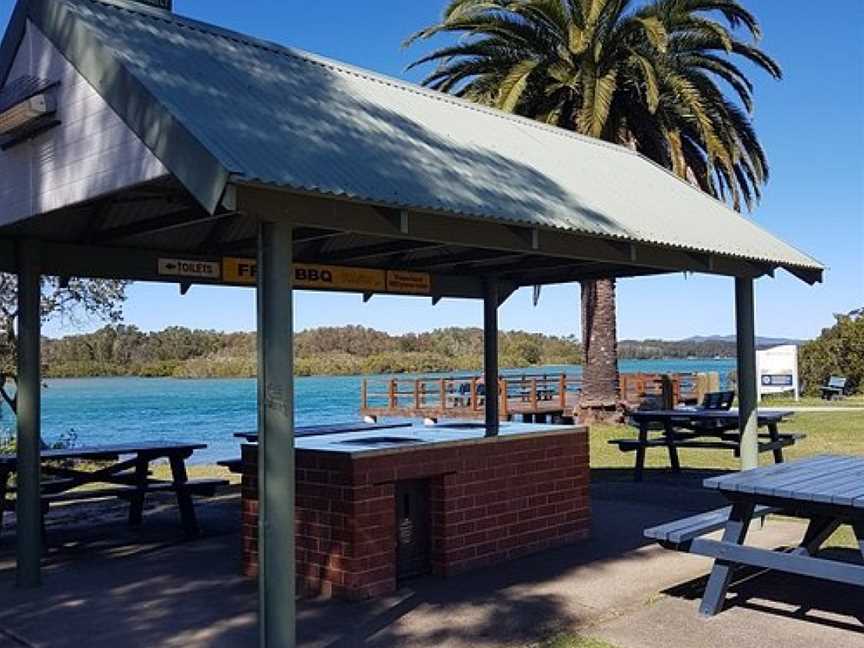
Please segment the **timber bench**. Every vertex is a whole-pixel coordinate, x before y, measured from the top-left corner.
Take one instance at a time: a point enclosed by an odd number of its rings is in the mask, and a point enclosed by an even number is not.
[[[135,526],[142,524],[145,498],[149,493],[172,492],[176,495],[182,526],[187,536],[195,537],[199,532],[192,496],[211,497],[222,487],[230,485],[226,479],[188,479],[185,462],[195,450],[206,448],[204,444],[161,442],[146,442],[137,444],[123,444],[42,451],[42,472],[47,478],[42,481],[40,499],[43,517],[53,504],[97,499],[116,498],[129,500],[129,524]],[[10,477],[17,471],[17,457],[13,455],[0,455],[0,530],[2,530],[3,512],[8,503],[7,494],[14,491],[9,486]],[[151,478],[150,463],[163,458],[169,462],[172,475],[171,480],[159,480]],[[98,488],[84,489],[80,487],[99,484]],[[75,464],[84,461],[84,466]]]
[[[703,486],[720,491],[730,502],[732,506],[647,529],[644,534],[666,548],[714,558],[715,562],[700,607],[701,615],[712,616],[723,609],[734,569],[738,566],[751,566],[852,585],[864,588],[864,565],[820,557],[817,552],[842,523],[851,525],[857,537],[860,551],[864,558],[864,458],[825,455],[707,479]],[[775,551],[744,545],[751,521],[774,513],[805,519],[809,522],[800,545],[787,551]],[[703,536],[720,529],[724,531],[720,541]]]
[[[672,470],[680,473],[679,448],[693,448],[732,451],[736,456],[740,455],[740,433],[738,429],[738,412],[733,410],[689,409],[673,409],[669,410],[637,410],[630,413],[631,420],[638,428],[637,438],[612,439],[607,442],[616,446],[623,452],[636,452],[634,476],[635,481],[642,481],[647,450],[653,448],[664,448],[668,451]],[[762,411],[758,412],[758,426],[767,428],[767,432],[760,433],[758,439],[759,452],[772,452],[775,462],[780,463],[784,462],[783,450],[806,438],[805,434],[788,432],[780,434],[778,424],[793,412],[786,411]]]
[[[688,517],[647,529],[644,532],[645,537],[655,540],[664,548],[687,552],[693,540],[700,537],[724,528],[728,522],[732,509],[731,505],[722,508]],[[782,509],[765,506],[759,506],[754,508],[752,519],[761,519],[769,515],[777,513]]]

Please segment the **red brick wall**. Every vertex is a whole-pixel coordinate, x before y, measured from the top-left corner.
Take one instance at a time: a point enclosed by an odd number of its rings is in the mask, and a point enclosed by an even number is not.
[[[522,437],[503,437],[482,442],[357,456],[297,450],[296,538],[298,586],[305,594],[323,594],[355,599],[385,594],[396,589],[394,481],[406,479],[430,479],[431,534],[431,565],[433,572],[444,576],[501,562],[589,537],[590,520],[588,492],[588,443],[585,431]],[[243,447],[243,556],[244,574],[257,574],[257,445]]]

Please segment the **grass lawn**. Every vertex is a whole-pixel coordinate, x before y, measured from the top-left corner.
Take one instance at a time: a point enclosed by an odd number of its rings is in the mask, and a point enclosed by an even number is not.
[[[781,395],[776,397],[770,396],[764,397],[761,406],[764,407],[824,407],[828,408],[837,407],[857,407],[864,408],[864,394],[857,394],[841,399],[828,401],[818,397],[808,396],[802,396],[798,402],[786,395]]]
[[[214,464],[192,464],[187,466],[187,471],[189,479],[215,478],[228,480],[232,484],[239,484],[241,480],[241,475],[232,473],[225,468]],[[153,477],[157,479],[171,480],[171,471],[168,462],[161,462],[152,466],[153,470]]]
[[[784,451],[786,458],[793,459],[827,453],[853,455],[864,455],[864,409],[860,412],[799,412],[780,426],[780,430],[807,433],[807,438]],[[591,428],[590,459],[595,478],[631,480],[636,453],[621,453],[616,446],[609,444],[607,440],[637,435],[634,428],[608,425],[596,425]],[[731,452],[683,448],[679,452],[682,466],[692,468],[734,470],[740,465]],[[857,547],[857,542],[850,527],[843,527],[828,541],[827,546]],[[646,467],[668,468],[668,455],[663,448],[648,450]],[[770,465],[773,461],[770,453],[762,453],[760,457],[760,465]]]

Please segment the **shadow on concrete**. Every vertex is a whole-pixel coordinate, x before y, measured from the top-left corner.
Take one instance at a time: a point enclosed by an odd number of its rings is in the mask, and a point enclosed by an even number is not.
[[[743,567],[736,570],[733,584],[730,588],[723,614],[734,614],[735,608],[749,609],[780,617],[804,621],[843,630],[849,630],[864,634],[864,598],[859,587],[785,573],[748,567]],[[701,600],[709,575],[702,576],[663,591],[666,595],[687,600]],[[820,552],[820,556],[859,564],[863,562],[859,552],[843,548],[829,548]]]
[[[239,576],[238,500],[235,496],[198,504],[197,509],[203,533],[198,540],[184,541],[174,505],[158,504],[149,508],[142,527],[134,530],[114,521],[86,526],[81,523],[48,527],[49,548],[44,559],[43,587],[24,591],[14,586],[14,533],[5,534],[0,543],[0,644],[5,633],[10,645],[73,647],[88,646],[254,646],[257,635],[257,597],[255,584]]]
[[[725,474],[729,471],[710,469],[695,469],[683,468],[679,474],[665,468],[645,468],[643,482],[634,482],[632,468],[591,468],[591,494],[594,499],[609,501],[639,502],[648,505],[684,511],[702,512],[728,505],[726,499],[717,491],[705,489],[702,484],[707,479]]]
[[[236,495],[200,503],[198,510],[204,537],[190,542],[182,541],[174,507],[167,504],[149,510],[143,527],[132,531],[119,519],[99,524],[92,520],[61,528],[49,528],[51,547],[45,559],[45,585],[39,590],[19,590],[14,587],[14,535],[8,532],[0,542],[0,628],[35,645],[99,648],[103,646],[255,646],[257,639],[257,583],[240,576],[239,502]],[[300,646],[336,648],[346,646],[488,646],[527,643],[558,630],[582,626],[633,587],[620,574],[647,573],[660,551],[647,546],[641,529],[680,516],[681,512],[638,503],[594,501],[594,539],[448,579],[426,577],[408,582],[392,597],[357,603],[321,600],[298,601],[298,637]],[[647,578],[638,596],[647,596],[652,582]]]

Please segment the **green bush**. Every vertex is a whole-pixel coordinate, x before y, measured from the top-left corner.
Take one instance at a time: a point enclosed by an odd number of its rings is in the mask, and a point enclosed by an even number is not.
[[[850,390],[856,391],[864,387],[864,308],[847,314],[836,316],[836,324],[832,327],[824,329],[819,337],[801,347],[799,358],[799,371],[805,393],[818,396],[821,387],[831,375],[846,376]]]

